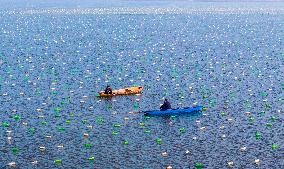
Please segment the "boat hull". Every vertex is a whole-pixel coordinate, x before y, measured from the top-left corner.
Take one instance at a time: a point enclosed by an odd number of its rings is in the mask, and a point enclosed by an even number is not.
[[[162,116],[177,115],[191,113],[202,111],[203,106],[197,106],[195,107],[191,107],[176,109],[171,109],[163,111],[159,110],[149,111],[145,111],[144,114],[146,116]]]
[[[137,86],[139,87],[131,87],[117,90],[113,90],[112,93],[113,94],[105,94],[104,91],[99,92],[99,96],[102,97],[111,97],[121,95],[127,95],[138,94],[142,92],[143,88],[142,86]]]

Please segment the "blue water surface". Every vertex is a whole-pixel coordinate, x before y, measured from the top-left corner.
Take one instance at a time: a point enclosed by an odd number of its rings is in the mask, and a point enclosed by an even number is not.
[[[170,167],[175,168],[194,168],[197,163],[203,164],[205,168],[284,168],[283,137],[283,103],[284,75],[283,64],[284,52],[283,13],[272,6],[265,9],[256,8],[252,10],[230,12],[221,8],[177,14],[169,9],[163,14],[147,9],[140,9],[144,14],[134,14],[126,10],[123,15],[113,12],[121,9],[112,9],[105,13],[81,12],[84,8],[74,11],[60,8],[48,10],[38,9],[32,13],[29,9],[3,10],[0,15],[0,114],[0,168],[10,168],[9,163],[15,162],[17,168],[88,168],[105,169],[109,168],[132,169],[141,168],[154,169]],[[141,111],[158,109],[164,98],[168,98],[174,107],[188,107],[195,103],[206,106],[207,110],[203,112],[179,116],[163,117],[145,117]],[[142,95],[120,96],[107,99],[95,96],[109,84],[114,89],[139,85],[145,86]]]

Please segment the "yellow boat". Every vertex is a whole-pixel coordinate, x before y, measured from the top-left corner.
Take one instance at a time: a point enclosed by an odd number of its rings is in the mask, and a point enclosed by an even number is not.
[[[114,90],[113,89],[112,94],[105,94],[104,91],[100,91],[99,94],[100,97],[110,97],[120,95],[125,95],[138,94],[142,92],[143,88],[142,86],[139,86],[135,87],[131,87],[122,89]]]

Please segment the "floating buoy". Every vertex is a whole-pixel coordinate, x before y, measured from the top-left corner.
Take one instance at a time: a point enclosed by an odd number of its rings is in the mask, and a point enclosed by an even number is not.
[[[62,160],[60,159],[58,159],[53,162],[58,165],[62,163]]]
[[[156,139],[156,143],[159,144],[163,143],[162,142],[162,140],[163,139],[160,138]]]
[[[48,135],[46,136],[45,137],[45,138],[50,139],[53,137],[49,135]]]
[[[95,157],[89,157],[88,160],[90,161],[94,161],[95,159]]]
[[[271,116],[270,119],[273,123],[277,118],[275,116]]]
[[[115,125],[113,126],[118,128],[122,126],[119,124],[113,124]]]
[[[35,132],[35,128],[32,127],[28,129],[28,133],[30,134],[34,134]]]
[[[268,127],[272,127],[272,124],[270,123],[266,123],[267,128]]]
[[[10,130],[5,131],[7,132],[8,136],[11,135],[12,131]]]
[[[181,128],[179,129],[180,133],[185,133],[185,128]]]
[[[261,136],[260,132],[256,132],[255,135],[256,140],[259,140]]]
[[[65,147],[63,146],[65,145],[59,145],[56,147],[61,148]]]
[[[85,133],[83,135],[84,138],[89,138],[89,134]]]
[[[9,165],[7,166],[12,167],[16,167],[16,163],[15,162],[11,162],[7,164]]]
[[[135,102],[133,105],[134,110],[135,109],[138,109],[139,107],[138,103]]]
[[[7,140],[8,144],[12,144],[12,137],[7,137]]]
[[[278,148],[279,148],[279,146],[275,144],[272,144],[272,149],[274,150]]]
[[[4,127],[9,127],[9,124],[7,122],[3,122],[2,125]]]
[[[144,133],[150,133],[150,130],[144,130]]]
[[[87,143],[86,145],[85,143],[85,148],[91,148],[91,144]]]
[[[235,162],[231,161],[227,163],[229,167],[233,167],[234,163]]]
[[[31,164],[33,165],[37,165],[38,163],[38,161],[32,161]]]
[[[19,149],[15,147],[13,148],[12,149],[13,154],[17,154],[19,150]]]
[[[17,121],[20,120],[20,116],[16,115],[12,118],[15,118],[13,119]]]
[[[249,120],[252,124],[254,121],[254,117],[250,117]]]
[[[204,167],[205,166],[201,163],[196,163],[195,165],[196,169],[200,169]]]
[[[144,116],[145,119],[150,119],[152,117],[148,116]]]
[[[160,154],[164,157],[168,156],[168,153],[167,152],[163,152]]]
[[[233,119],[231,118],[229,118],[227,119],[229,123],[232,123],[233,121]]]
[[[64,132],[65,130],[66,129],[62,127],[58,127],[58,131],[60,132]]]
[[[39,149],[41,151],[45,151],[47,149],[43,146],[40,146]]]
[[[258,166],[260,164],[260,160],[258,159],[257,159],[253,162]]]
[[[112,135],[117,135],[119,133],[115,131],[114,132],[113,130]]]
[[[251,112],[246,112],[246,114],[245,112],[246,116],[251,116]]]
[[[201,131],[205,131],[206,129],[206,127],[200,127],[199,130]]]
[[[245,147],[241,147],[240,150],[241,151],[243,152],[246,151],[247,148]]]
[[[202,111],[206,111],[208,109],[204,107],[203,106]]]

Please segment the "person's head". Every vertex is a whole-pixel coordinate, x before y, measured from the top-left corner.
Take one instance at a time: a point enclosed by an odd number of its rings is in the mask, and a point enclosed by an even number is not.
[[[165,99],[164,102],[168,102],[168,99]]]
[[[109,86],[111,85],[107,85],[107,88],[111,87]]]

